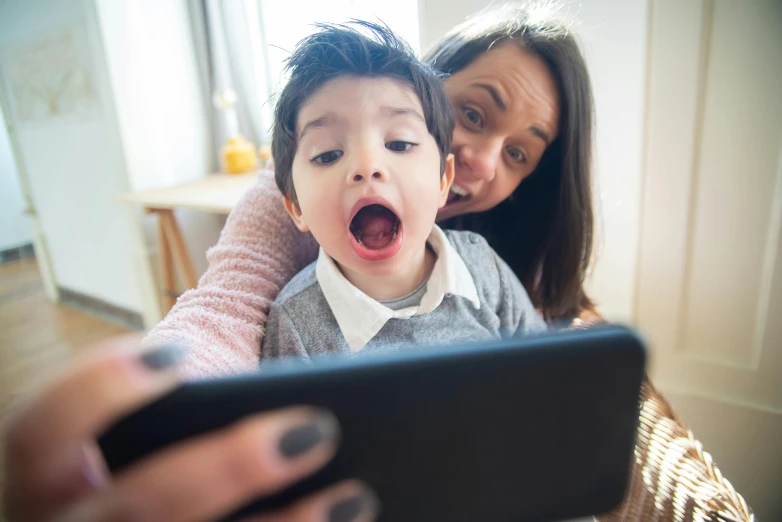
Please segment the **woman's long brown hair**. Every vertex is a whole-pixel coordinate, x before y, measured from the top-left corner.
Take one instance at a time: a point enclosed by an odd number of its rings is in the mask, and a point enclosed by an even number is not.
[[[568,321],[593,306],[584,289],[584,283],[592,252],[594,218],[591,185],[591,166],[593,111],[592,92],[587,68],[579,47],[567,24],[557,20],[549,2],[544,4],[531,4],[526,7],[501,7],[482,12],[455,28],[435,45],[424,58],[429,64],[446,74],[452,74],[466,67],[493,46],[506,41],[516,41],[521,48],[538,56],[547,64],[559,87],[560,103],[559,135],[546,150],[536,170],[502,203],[489,211],[454,218],[444,223],[444,227],[469,229],[482,234],[522,281],[536,307],[540,308],[548,321]]]

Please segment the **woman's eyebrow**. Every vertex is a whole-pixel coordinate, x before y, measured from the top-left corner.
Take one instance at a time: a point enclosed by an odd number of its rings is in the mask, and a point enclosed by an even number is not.
[[[486,90],[491,96],[498,108],[503,112],[507,111],[507,106],[506,104],[500,95],[498,90],[494,87],[488,84],[480,83],[473,83],[472,86],[481,88]]]
[[[499,109],[504,112],[507,110],[507,106],[496,88],[488,84],[480,83],[473,83],[472,86],[484,89],[488,92]],[[528,130],[535,136],[544,141],[546,145],[550,145],[550,137],[547,132],[546,132],[539,127],[532,125]]]
[[[536,126],[531,126],[528,130],[534,135],[539,138],[543,140],[547,146],[550,144],[550,138],[548,134],[543,130]]]

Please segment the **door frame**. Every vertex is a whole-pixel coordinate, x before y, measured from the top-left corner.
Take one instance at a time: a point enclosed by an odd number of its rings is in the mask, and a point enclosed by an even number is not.
[[[3,70],[0,66],[0,107],[4,116],[4,122],[9,138],[12,156],[16,166],[16,171],[25,205],[25,214],[30,218],[32,225],[32,239],[34,247],[36,260],[46,296],[50,301],[59,302],[61,298],[49,252],[46,239],[31,193],[29,178],[21,151],[6,91],[6,85]]]

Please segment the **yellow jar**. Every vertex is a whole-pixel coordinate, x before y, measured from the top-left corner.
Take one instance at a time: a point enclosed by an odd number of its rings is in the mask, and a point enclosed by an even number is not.
[[[223,170],[230,174],[240,174],[255,170],[257,166],[257,161],[256,150],[253,144],[240,135],[230,139],[221,150],[221,154]]]

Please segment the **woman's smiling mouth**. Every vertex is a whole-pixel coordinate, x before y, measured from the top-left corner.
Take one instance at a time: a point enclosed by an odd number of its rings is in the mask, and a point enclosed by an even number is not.
[[[455,184],[451,185],[446,204],[445,206],[466,201],[470,199],[471,195],[467,190]]]

